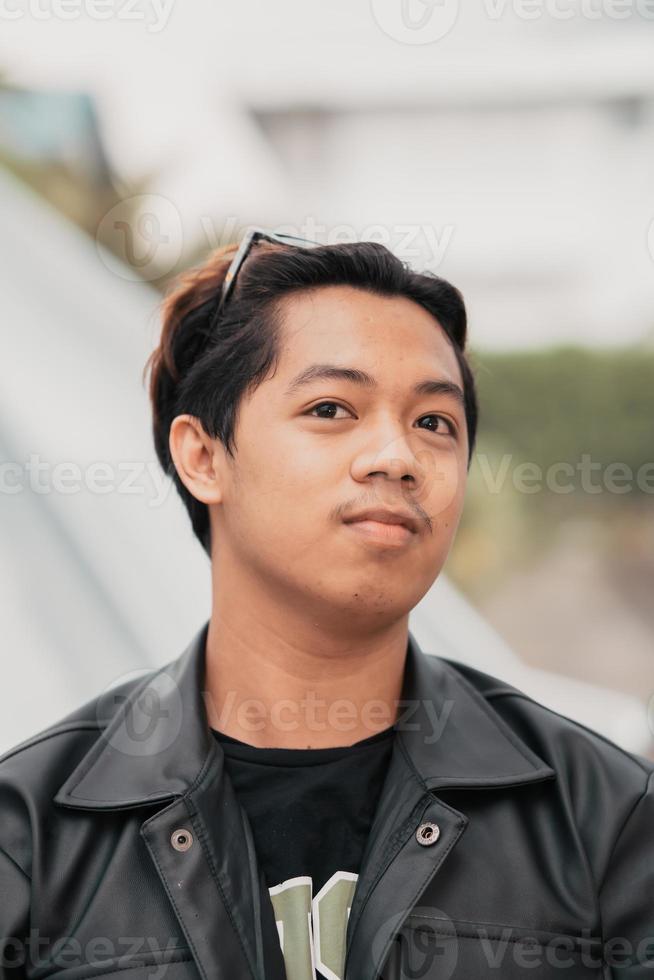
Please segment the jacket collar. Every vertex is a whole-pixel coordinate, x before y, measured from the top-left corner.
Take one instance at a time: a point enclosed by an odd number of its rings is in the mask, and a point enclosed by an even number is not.
[[[217,745],[210,730],[204,700],[205,645],[209,624],[207,620],[177,659],[121,688],[110,689],[95,704],[101,734],[59,788],[53,801],[63,806],[87,809],[120,809],[159,803],[188,793]],[[425,788],[505,786],[552,778],[556,773],[525,744],[469,682],[447,660],[424,653],[409,630],[401,705],[395,727],[405,756]]]

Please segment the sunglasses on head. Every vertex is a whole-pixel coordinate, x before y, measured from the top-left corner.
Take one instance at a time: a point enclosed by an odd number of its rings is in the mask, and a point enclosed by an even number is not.
[[[260,241],[265,241],[278,244],[295,246],[301,248],[312,248],[320,245],[322,243],[268,230],[250,226],[243,237],[234,256],[223,281],[220,295],[214,317],[214,322],[225,307],[227,301],[232,292],[238,272],[252,247]]]

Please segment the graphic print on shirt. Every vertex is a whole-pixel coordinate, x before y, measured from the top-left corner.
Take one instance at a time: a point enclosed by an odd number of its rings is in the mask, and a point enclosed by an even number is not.
[[[311,877],[303,876],[291,878],[269,889],[288,980],[343,980],[345,958],[347,926],[358,874],[338,870],[331,876],[313,899],[312,894],[313,883]]]

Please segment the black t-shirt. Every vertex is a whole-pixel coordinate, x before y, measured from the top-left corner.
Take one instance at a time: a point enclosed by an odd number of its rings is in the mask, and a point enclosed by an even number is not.
[[[394,731],[391,727],[349,746],[312,749],[258,748],[212,729],[225,755],[225,768],[251,824],[258,860],[268,885],[288,977],[303,978],[342,976],[347,923],[361,861],[392,752]]]

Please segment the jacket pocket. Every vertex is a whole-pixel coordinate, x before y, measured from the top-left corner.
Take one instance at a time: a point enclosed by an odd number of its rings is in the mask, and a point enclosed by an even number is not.
[[[601,940],[595,936],[560,933],[514,925],[485,922],[475,922],[410,914],[394,940],[379,980],[471,980],[524,980],[525,976],[537,980],[567,980],[598,980],[604,975]]]

